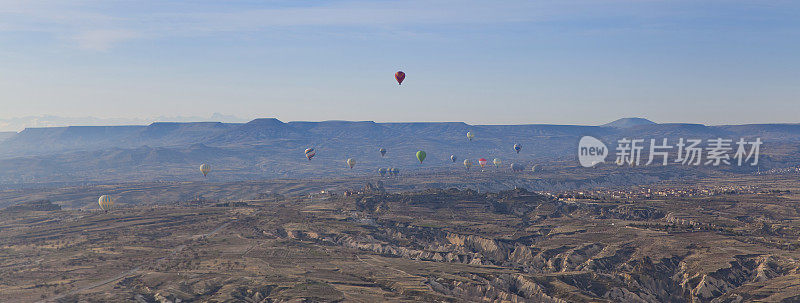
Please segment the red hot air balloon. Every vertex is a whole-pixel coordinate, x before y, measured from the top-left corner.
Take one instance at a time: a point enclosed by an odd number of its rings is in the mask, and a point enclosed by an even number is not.
[[[397,81],[399,86],[400,85],[401,85],[405,77],[405,73],[403,71],[399,71],[395,73],[395,78]]]
[[[478,162],[482,169],[485,165],[486,165],[488,161],[484,158],[480,158],[478,161]]]

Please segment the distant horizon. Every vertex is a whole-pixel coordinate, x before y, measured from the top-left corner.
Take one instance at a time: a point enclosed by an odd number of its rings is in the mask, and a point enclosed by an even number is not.
[[[643,119],[656,124],[695,124],[709,126],[740,125],[767,124],[800,124],[800,122],[774,122],[752,123],[732,123],[712,124],[697,122],[666,122],[654,121],[645,117],[622,117],[614,120],[596,124],[582,123],[556,123],[540,122],[518,123],[472,123],[465,121],[449,121],[443,120],[421,121],[344,120],[340,119],[316,120],[285,120],[275,117],[257,117],[248,119],[215,113],[207,119],[200,117],[185,117],[177,116],[166,119],[150,119],[146,118],[138,119],[86,117],[65,117],[53,115],[30,116],[8,119],[0,119],[0,132],[19,132],[27,128],[39,128],[81,126],[144,126],[156,123],[230,123],[245,123],[259,119],[275,119],[284,123],[297,122],[363,122],[386,123],[463,123],[476,126],[487,125],[499,126],[506,125],[546,125],[601,126],[622,120],[631,119]],[[74,123],[55,123],[51,121],[44,121],[44,125],[27,125],[20,128],[19,124],[15,125],[8,121],[15,121],[19,123],[31,122],[25,119],[38,119],[42,118],[69,121]],[[226,118],[214,120],[214,116]]]

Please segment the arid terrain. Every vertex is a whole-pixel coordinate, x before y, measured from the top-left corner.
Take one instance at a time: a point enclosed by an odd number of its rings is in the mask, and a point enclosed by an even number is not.
[[[800,183],[795,175],[707,177],[690,183],[666,182],[611,191],[604,189],[589,191],[530,191],[520,188],[501,191],[478,191],[465,186],[450,189],[386,190],[383,181],[342,182],[336,191],[321,193],[317,187],[274,185],[273,191],[249,197],[209,200],[195,197],[169,198],[162,204],[153,192],[154,203],[128,204],[107,212],[85,205],[32,200],[6,208],[0,214],[0,302],[258,302],[315,301],[330,302],[435,301],[598,302],[800,302]],[[235,190],[248,191],[246,182]]]
[[[0,243],[0,303],[298,303],[302,302],[683,303],[800,302],[800,1],[457,1],[281,0],[63,1],[0,0]]]

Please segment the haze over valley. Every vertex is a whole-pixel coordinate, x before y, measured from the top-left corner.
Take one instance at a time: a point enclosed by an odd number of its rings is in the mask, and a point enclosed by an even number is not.
[[[620,138],[657,139],[668,138],[673,145],[679,138],[700,139],[726,138],[734,140],[760,138],[764,143],[759,167],[722,168],[748,172],[796,166],[800,163],[797,152],[800,147],[800,124],[772,124],[708,126],[697,124],[657,124],[644,119],[623,119],[601,126],[551,125],[470,125],[458,122],[382,123],[362,121],[284,122],[275,119],[265,118],[242,123],[196,122],[159,122],[141,126],[83,126],[28,128],[16,134],[9,134],[0,146],[0,184],[110,182],[203,180],[196,172],[200,164],[209,163],[216,169],[210,180],[215,182],[280,178],[319,178],[376,174],[379,167],[397,167],[405,173],[446,172],[461,172],[463,159],[498,158],[504,161],[503,170],[510,170],[509,165],[515,162],[526,166],[575,165],[577,141],[583,136],[593,136],[605,141],[611,152]],[[414,164],[416,150],[426,150],[428,158],[424,165]],[[312,146],[318,152],[313,162],[306,160],[302,151]],[[358,163],[351,171],[344,162],[349,158],[357,159]],[[474,141],[466,140],[465,134],[469,131],[478,135]],[[519,143],[524,147],[518,155],[511,147]],[[383,158],[378,152],[378,148],[386,148],[388,152]],[[456,155],[459,161],[451,162],[450,155]],[[606,161],[613,162],[613,152]]]

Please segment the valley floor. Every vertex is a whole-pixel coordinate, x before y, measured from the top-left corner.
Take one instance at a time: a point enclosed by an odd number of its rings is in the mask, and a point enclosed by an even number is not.
[[[107,212],[79,210],[6,210],[0,213],[0,302],[280,302],[298,300],[330,302],[438,301],[585,302],[800,302],[800,197],[793,190],[694,197],[665,197],[629,202],[559,198],[520,189],[488,194],[469,190],[430,190],[388,194],[374,187],[348,194],[322,194],[292,197],[274,196],[234,203],[200,202],[175,206],[132,206]],[[793,189],[798,184],[778,182],[769,186]]]

